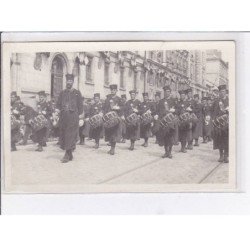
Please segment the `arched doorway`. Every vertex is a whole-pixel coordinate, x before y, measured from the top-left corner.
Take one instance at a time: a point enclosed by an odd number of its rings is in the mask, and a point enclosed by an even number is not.
[[[63,89],[64,84],[65,64],[64,58],[62,56],[58,55],[53,59],[51,69],[51,98],[57,100],[58,97],[60,93]]]

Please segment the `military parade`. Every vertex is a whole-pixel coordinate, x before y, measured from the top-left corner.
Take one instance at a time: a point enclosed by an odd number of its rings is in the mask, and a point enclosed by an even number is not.
[[[11,151],[23,150],[28,143],[34,143],[34,152],[39,153],[46,151],[47,142],[54,141],[56,146],[65,151],[61,158],[61,163],[78,160],[72,157],[75,151],[81,151],[84,155],[84,146],[80,147],[75,145],[85,145],[87,139],[97,151],[100,147],[100,141],[105,140],[108,153],[111,157],[119,152],[116,147],[118,143],[130,142],[127,155],[138,147],[136,142],[141,141],[140,147],[151,148],[149,138],[155,138],[155,142],[165,150],[159,148],[162,152],[162,158],[173,159],[172,147],[179,148],[180,153],[174,157],[182,157],[182,153],[186,153],[212,141],[214,150],[218,150],[218,161],[228,163],[229,145],[229,110],[228,91],[226,85],[219,85],[218,88],[214,88],[212,94],[203,97],[198,94],[193,94],[192,89],[188,88],[179,91],[179,98],[173,97],[171,91],[171,86],[167,85],[163,86],[163,97],[161,98],[160,93],[155,93],[155,99],[150,99],[147,92],[142,93],[141,99],[135,89],[129,91],[129,96],[118,96],[117,84],[109,84],[110,91],[105,100],[101,100],[100,93],[94,93],[92,100],[84,99],[84,94],[72,87],[74,82],[74,74],[66,74],[66,88],[61,91],[57,99],[48,101],[46,93],[42,90],[37,93],[37,110],[24,103],[14,90],[11,94]],[[23,149],[18,149],[21,144]]]

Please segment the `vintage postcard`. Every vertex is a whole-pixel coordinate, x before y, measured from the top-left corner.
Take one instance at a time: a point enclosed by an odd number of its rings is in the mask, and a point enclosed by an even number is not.
[[[2,94],[1,98],[2,116],[2,190],[6,193],[71,193],[126,192],[229,192],[237,190],[236,177],[235,92],[235,41],[174,41],[154,42],[135,42],[4,42],[2,48]]]

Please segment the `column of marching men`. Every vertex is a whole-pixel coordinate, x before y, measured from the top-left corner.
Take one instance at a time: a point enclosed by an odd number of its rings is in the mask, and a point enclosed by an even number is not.
[[[110,85],[110,94],[107,95],[104,102],[101,101],[99,93],[95,93],[92,102],[85,102],[80,91],[73,88],[74,78],[73,74],[66,74],[66,88],[59,95],[57,102],[53,100],[47,102],[45,90],[38,92],[39,99],[36,112],[32,107],[23,104],[15,91],[11,93],[11,151],[17,151],[16,143],[22,141],[20,144],[26,145],[29,138],[38,145],[35,151],[42,152],[46,146],[49,137],[59,138],[57,144],[66,152],[60,162],[66,163],[73,160],[73,152],[76,148],[77,140],[81,146],[85,144],[85,139],[93,139],[95,143],[94,148],[98,149],[100,145],[100,139],[104,137],[111,149],[107,152],[111,155],[115,155],[116,145],[118,142],[125,143],[126,139],[130,141],[130,145],[128,149],[132,152],[135,148],[135,142],[141,138],[143,141],[142,147],[149,147],[149,137],[155,136],[157,144],[165,149],[162,158],[172,158],[172,147],[179,144],[180,152],[185,153],[189,150],[199,146],[199,138],[203,137],[202,143],[206,143],[213,140],[213,149],[219,149],[220,157],[218,161],[228,163],[229,111],[228,93],[225,85],[220,85],[218,89],[214,89],[213,96],[200,99],[198,94],[193,95],[192,90],[188,89],[179,91],[180,99],[172,97],[171,89],[168,85],[163,87],[164,95],[161,100],[160,93],[156,93],[154,101],[149,100],[148,92],[142,94],[143,100],[142,102],[137,99],[137,92],[134,90],[129,91],[130,97],[127,101],[127,95],[117,96],[117,85],[114,84]]]

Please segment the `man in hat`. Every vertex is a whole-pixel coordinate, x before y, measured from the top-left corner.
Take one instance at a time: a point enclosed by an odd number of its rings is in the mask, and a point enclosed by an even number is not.
[[[89,116],[90,118],[96,115],[101,115],[99,116],[103,117],[103,105],[100,99],[100,93],[95,93],[94,96],[94,103],[91,105],[90,110],[90,114]],[[103,129],[103,126],[101,125],[95,128],[91,127],[90,128],[90,134],[89,132],[90,138],[91,138],[95,140],[95,144],[94,148],[97,149],[99,148],[99,143]]]
[[[126,143],[126,138],[125,140],[126,136],[126,124],[124,120],[121,120],[121,130],[122,138],[121,143]],[[122,108],[125,108],[125,105],[127,101],[127,97],[126,94],[122,94],[121,96]]]
[[[131,99],[127,101],[124,108],[124,112],[125,118],[134,113],[138,115],[139,112],[140,102],[137,98],[136,100],[136,91],[134,90],[129,91],[129,92]],[[129,150],[134,150],[134,146],[135,142],[138,138],[139,130],[139,118],[136,123],[137,124],[126,124],[126,139],[129,139],[131,143]]]
[[[203,143],[208,143],[206,142],[211,141],[212,125],[212,108],[211,104],[208,103],[209,98],[211,102],[211,98],[209,97],[204,97],[202,98],[203,112]]]
[[[147,94],[146,92],[142,94],[143,98],[143,102],[140,105],[140,107],[139,114],[142,115],[146,113],[150,114],[148,115],[154,114],[155,110],[154,103],[150,102],[149,99],[148,92]],[[143,142],[142,146],[147,147],[148,147],[148,138],[150,137],[151,133],[151,124],[150,122],[145,124],[142,122],[140,126],[140,138],[143,138],[144,140],[144,144]]]
[[[60,146],[64,151],[65,149],[65,154],[61,161],[62,163],[66,163],[73,159],[72,151],[75,149],[78,135],[79,123],[79,117],[83,112],[83,108],[82,95],[80,91],[72,88],[74,81],[74,74],[66,74],[66,89],[61,92],[58,99],[57,104],[57,108],[60,112],[59,124],[60,134],[59,138]]]
[[[194,102],[192,90],[193,89],[189,88],[186,91],[186,96],[187,94],[186,101],[188,106],[188,110],[187,111],[191,114],[193,111]],[[187,143],[188,141],[187,149],[192,150],[193,148],[193,129],[195,126],[196,125],[192,122],[190,122],[190,126],[187,133]]]
[[[155,97],[154,103],[155,107],[155,110],[158,110],[158,106],[161,99],[161,92],[156,92]],[[153,126],[152,129],[153,135],[154,133],[154,131],[157,130],[159,121],[158,120],[154,120]],[[155,142],[157,145],[158,141],[157,138],[156,138]]]
[[[214,126],[214,132],[213,145],[214,149],[219,149],[220,157],[218,161],[228,163],[229,143],[229,132],[228,128],[224,130],[218,129]],[[213,119],[215,119],[225,114],[228,114],[229,110],[229,100],[227,95],[226,86],[227,85],[221,85],[217,88],[219,88],[219,97],[213,104],[212,110],[213,112]]]
[[[193,122],[192,127],[192,140],[196,140],[195,141],[194,146],[199,146],[199,137],[202,136],[203,118],[203,107],[199,100],[199,94],[195,94],[194,96],[193,107],[193,112],[196,116],[198,120]],[[193,145],[193,141],[191,142]]]
[[[48,139],[50,131],[51,126],[50,119],[52,115],[52,109],[51,105],[47,102],[47,96],[45,92],[46,91],[40,91],[38,92],[39,100],[37,104],[37,109],[39,114],[44,116],[45,117],[47,121],[46,125],[43,129],[36,132],[34,136],[35,140],[38,144],[38,148],[35,150],[39,152],[43,151],[43,147],[46,146],[47,146],[46,143]]]
[[[177,126],[173,123],[170,127],[164,128],[158,123],[158,130],[156,131],[156,135],[158,142],[159,146],[164,146],[165,152],[165,154],[161,157],[166,158],[172,158],[172,148],[174,141],[175,126]],[[159,121],[165,116],[169,113],[173,113],[174,114],[176,110],[176,101],[175,99],[171,97],[171,89],[168,85],[163,87],[164,93],[164,98],[159,101],[156,112],[157,115],[154,116],[154,119]]]
[[[179,140],[181,143],[181,148],[180,152],[186,153],[187,152],[186,150],[187,138],[188,132],[191,128],[190,126],[190,122],[182,121],[181,122],[179,125]],[[182,90],[179,91],[180,99],[177,103],[176,108],[176,112],[180,117],[180,115],[191,111],[189,104],[190,103],[186,101],[186,91]]]
[[[90,128],[89,119],[91,104],[91,100],[84,100],[84,98],[82,99],[83,105],[83,114],[82,114],[78,117],[80,118],[79,123],[79,136],[80,140],[79,144],[81,145],[85,145],[85,138],[89,137]]]
[[[20,119],[21,111],[21,107],[19,103],[17,101],[17,95],[16,91],[12,91],[14,92],[11,92],[11,151],[17,151],[16,144],[19,140],[21,137],[20,127],[21,125]]]
[[[117,85],[115,84],[111,84],[110,87],[111,94],[108,95],[105,101],[104,106],[104,113],[107,114],[107,113],[112,111],[116,112],[119,117],[123,119],[124,119],[122,105],[121,98],[117,96]],[[105,128],[105,141],[109,142],[109,144],[111,147],[111,149],[107,152],[111,155],[115,155],[115,151],[116,143],[120,141],[121,137],[121,131],[120,126],[121,128],[121,123],[119,122],[120,123],[115,126],[110,128]]]

